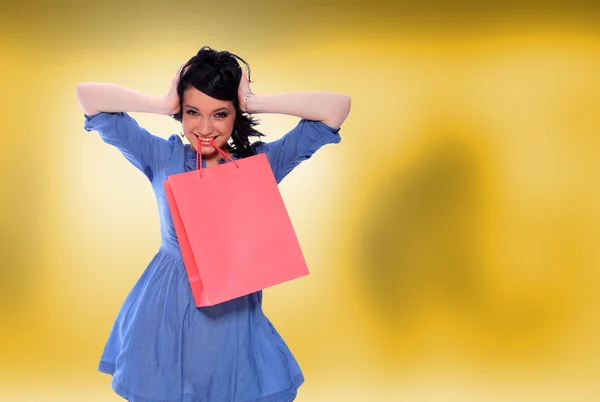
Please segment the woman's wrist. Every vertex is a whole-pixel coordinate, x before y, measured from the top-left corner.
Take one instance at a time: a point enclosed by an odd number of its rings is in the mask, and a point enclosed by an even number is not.
[[[171,116],[175,114],[179,109],[179,104],[174,104],[172,100],[167,97],[161,98],[156,98],[153,102],[152,110],[153,109],[152,113]]]
[[[257,96],[249,89],[244,95],[243,103],[244,105],[244,109],[246,113],[258,113],[250,106],[255,102],[250,101]]]

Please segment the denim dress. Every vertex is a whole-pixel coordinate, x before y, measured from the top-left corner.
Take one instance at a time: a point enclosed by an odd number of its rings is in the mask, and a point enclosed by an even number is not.
[[[126,113],[100,113],[90,117],[86,115],[84,129],[97,131],[104,142],[117,148],[150,181],[156,197],[160,219],[161,245],[123,302],[108,338],[98,366],[99,371],[112,375],[112,386],[116,393],[131,402],[287,402],[295,399],[298,388],[304,380],[301,369],[284,341],[263,312],[261,291],[213,306],[197,308],[194,302],[162,183],[171,175],[196,169],[196,152],[175,133],[166,139],[151,134]],[[271,142],[256,141],[252,146],[256,153],[265,153],[278,183],[302,161],[310,158],[318,149],[327,144],[340,142],[339,129],[334,129],[321,122],[302,119],[295,127],[281,138]]]

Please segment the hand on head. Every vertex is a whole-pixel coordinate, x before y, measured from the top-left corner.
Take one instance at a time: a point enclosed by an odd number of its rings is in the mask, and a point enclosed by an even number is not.
[[[163,99],[165,103],[166,114],[170,115],[174,115],[180,111],[180,100],[177,91],[178,84],[181,76],[186,72],[189,66],[183,71],[182,70],[185,65],[181,65],[172,80],[167,94]]]

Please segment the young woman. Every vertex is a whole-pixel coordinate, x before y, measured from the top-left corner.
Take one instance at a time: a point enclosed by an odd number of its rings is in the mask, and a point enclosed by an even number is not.
[[[294,93],[263,96],[253,94],[250,88],[249,66],[243,59],[226,51],[220,52],[205,46],[177,72],[165,97],[155,98],[125,87],[101,83],[82,83],[77,86],[77,95],[85,117],[85,130],[97,130],[104,141],[114,146],[135,166],[144,173],[153,186],[159,208],[161,231],[161,247],[126,298],[119,312],[101,357],[98,369],[113,376],[112,385],[116,393],[131,402],[285,402],[294,400],[304,377],[290,350],[262,311],[262,291],[209,307],[195,307],[164,191],[163,182],[168,176],[196,169],[197,150],[201,153],[203,167],[225,163],[215,146],[235,159],[265,152],[278,184],[301,161],[308,159],[323,145],[340,142],[339,129],[350,111],[350,99],[347,95],[319,92]],[[256,122],[251,115],[257,113],[276,113],[297,116],[300,120],[297,126],[275,142],[250,141],[250,137],[263,136],[255,128]],[[181,122],[181,137],[175,134],[166,139],[150,134],[125,112],[143,112],[169,115]],[[217,213],[228,213],[215,205],[203,205]],[[248,69],[248,76],[244,75],[239,61]],[[190,142],[184,145],[183,136]]]

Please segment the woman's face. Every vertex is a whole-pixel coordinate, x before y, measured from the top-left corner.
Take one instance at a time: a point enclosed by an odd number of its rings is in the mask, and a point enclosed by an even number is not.
[[[183,132],[195,151],[198,138],[201,140],[201,154],[208,157],[217,154],[216,149],[210,144],[209,140],[212,139],[219,148],[226,149],[228,140],[231,137],[235,120],[235,109],[232,101],[224,101],[215,99],[192,87],[184,90],[182,106],[182,124]]]

